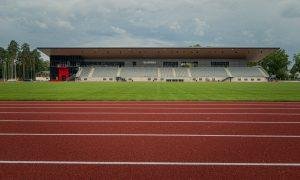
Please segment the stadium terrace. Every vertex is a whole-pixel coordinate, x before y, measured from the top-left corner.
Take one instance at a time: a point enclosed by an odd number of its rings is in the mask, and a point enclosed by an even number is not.
[[[228,47],[224,48],[206,47],[172,48],[166,47],[132,48],[70,48],[40,47],[39,50],[50,57],[50,79],[54,81],[65,81],[69,80],[84,81],[106,81],[110,82],[121,81],[125,81],[134,82],[138,81],[161,82],[207,82],[211,81],[216,82],[265,82],[269,80],[269,75],[262,67],[258,66],[251,67],[248,65],[258,61],[280,48],[260,48],[251,47],[247,48]]]

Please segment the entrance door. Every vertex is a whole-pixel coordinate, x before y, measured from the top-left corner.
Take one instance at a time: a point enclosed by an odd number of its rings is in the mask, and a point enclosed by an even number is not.
[[[58,68],[58,80],[61,81],[66,81],[69,76],[69,69],[64,67],[60,68]]]

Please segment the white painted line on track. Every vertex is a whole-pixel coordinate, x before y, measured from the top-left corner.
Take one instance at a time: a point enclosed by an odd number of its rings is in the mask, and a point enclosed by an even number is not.
[[[177,112],[179,113],[173,112],[65,112],[49,111],[41,112],[43,111],[29,112],[12,111],[8,112],[4,111],[6,112],[0,112],[0,114],[63,114],[68,115],[66,114],[73,115],[81,115],[79,114],[88,115],[173,115],[171,114],[176,115],[281,115],[296,116],[300,116],[300,113],[288,113],[290,112],[282,113],[275,113],[263,112],[259,113],[253,112],[243,112],[239,113],[231,112],[223,112],[225,113],[219,112],[221,113],[215,112]]]
[[[226,137],[245,138],[300,138],[300,135],[253,135],[233,134],[90,134],[74,133],[76,134],[66,133],[61,134],[55,133],[0,133],[0,136],[117,136],[122,137],[120,136],[135,137]]]
[[[243,121],[213,121],[215,120],[207,121],[200,120],[198,121],[188,121],[190,120],[184,121],[171,121],[173,120],[168,121],[162,120],[163,121],[157,120],[0,120],[0,124],[2,122],[26,122],[51,123],[202,123],[221,124],[300,124],[300,120],[299,122],[291,121]]]
[[[16,161],[0,160],[0,164],[45,164],[66,165],[116,165],[134,165],[155,166],[262,166],[271,167],[278,166],[291,167],[291,166],[295,167],[299,167],[300,163],[253,163],[249,162],[245,163],[240,163],[220,162],[150,162],[106,162],[108,161],[103,162],[99,161],[100,162],[94,161]]]
[[[283,107],[273,108],[263,107],[259,108],[251,107],[240,108],[234,107],[226,108],[216,108],[212,107],[204,108],[206,107],[195,108],[179,107],[181,108],[171,107],[74,107],[62,106],[46,107],[38,106],[32,107],[26,106],[28,107],[19,107],[21,106],[15,107],[16,106],[12,107],[0,107],[0,109],[142,109],[151,110],[155,109],[155,110],[159,109],[166,110],[300,110],[300,106],[299,108],[291,107]]]

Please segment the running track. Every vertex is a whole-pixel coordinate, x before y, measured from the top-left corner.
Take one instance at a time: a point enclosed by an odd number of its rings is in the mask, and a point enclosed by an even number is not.
[[[246,102],[121,102],[11,102],[0,102],[0,179],[300,179],[300,102],[286,103]]]

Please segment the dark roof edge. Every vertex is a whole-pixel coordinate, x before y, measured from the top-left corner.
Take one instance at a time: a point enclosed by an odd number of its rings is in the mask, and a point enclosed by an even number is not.
[[[280,49],[280,47],[37,47],[37,49]]]

